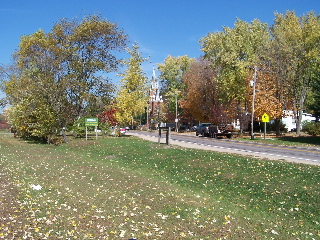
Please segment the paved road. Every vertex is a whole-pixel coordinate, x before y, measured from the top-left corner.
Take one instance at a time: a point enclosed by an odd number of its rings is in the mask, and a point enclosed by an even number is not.
[[[182,134],[178,134],[173,132],[171,136],[171,144],[181,145],[182,146],[216,151],[242,154],[249,155],[262,158],[266,158],[276,160],[285,160],[287,161],[303,163],[315,165],[320,165],[320,148],[314,147],[298,147],[282,146],[271,144],[265,144],[254,142],[243,141],[226,139],[217,139],[202,137],[198,137],[193,134],[187,134],[189,135]],[[158,132],[156,131],[151,132],[139,131],[129,131],[128,134],[139,136],[149,140],[158,141]],[[161,142],[165,142],[165,134],[162,135]]]

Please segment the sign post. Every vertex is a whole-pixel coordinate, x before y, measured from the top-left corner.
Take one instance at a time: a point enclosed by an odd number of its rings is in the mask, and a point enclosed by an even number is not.
[[[262,121],[264,124],[264,138],[265,140],[266,132],[266,123],[269,122],[269,115],[265,113],[262,115]]]
[[[96,136],[96,140],[98,136],[97,135],[98,118],[85,118],[86,135],[86,141],[87,139],[87,127],[90,126],[94,126],[95,128]]]

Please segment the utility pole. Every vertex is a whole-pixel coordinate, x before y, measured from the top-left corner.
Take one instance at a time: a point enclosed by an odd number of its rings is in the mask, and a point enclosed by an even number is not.
[[[182,91],[175,91],[175,108],[176,106],[175,113],[175,129],[177,133],[178,131],[178,110],[177,97],[177,93],[179,93]]]
[[[252,103],[252,107],[251,124],[251,140],[254,140],[253,122],[254,120],[255,104],[256,87],[257,73],[257,66],[254,66],[254,78],[251,85],[253,85],[253,92]]]

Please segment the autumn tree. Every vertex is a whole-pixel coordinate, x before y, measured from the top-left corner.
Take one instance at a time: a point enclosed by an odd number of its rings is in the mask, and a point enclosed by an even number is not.
[[[176,99],[178,103],[181,98],[182,98],[182,94],[180,94],[184,92],[185,85],[181,77],[188,71],[190,64],[196,59],[189,58],[187,55],[183,56],[174,57],[169,55],[164,61],[164,63],[158,65],[158,70],[161,72],[159,77],[161,85],[161,93],[164,97],[165,101],[163,105],[166,107],[167,111],[168,119],[173,122],[175,115],[176,107],[179,115],[182,114],[182,110],[179,104],[177,107],[176,104]]]
[[[216,76],[215,72],[210,66],[210,61],[201,59],[193,62],[190,64],[189,69],[183,76],[182,79],[185,85],[185,90],[182,95],[182,99],[180,101],[181,106],[184,110],[186,114],[190,114],[196,119],[203,122],[209,122],[213,121],[212,117],[212,113],[213,107],[218,101],[218,96],[216,84],[215,80]]]
[[[115,107],[116,111],[116,118],[120,124],[129,124],[133,126],[134,122],[134,118],[141,114],[145,112],[145,108],[147,105],[148,100],[147,91],[147,78],[145,74],[141,68],[141,64],[148,59],[142,57],[139,51],[139,47],[137,43],[135,43],[132,48],[127,50],[130,55],[130,59],[123,61],[126,66],[126,70],[120,76],[122,77],[121,80],[120,88],[116,96]]]
[[[308,96],[312,91],[312,87],[317,80],[319,75],[320,53],[320,47],[319,43],[320,39],[320,20],[319,16],[313,12],[307,14],[299,17],[293,11],[289,11],[284,14],[276,14],[275,22],[271,28],[271,32],[273,37],[273,56],[274,68],[277,70],[278,80],[277,84],[281,86],[282,90],[281,96],[287,109],[292,109],[296,112],[297,118],[297,134],[300,134],[300,129],[303,110],[305,109],[305,103]]]
[[[246,83],[245,78],[248,72],[248,67],[252,67],[261,63],[264,62],[265,51],[269,41],[270,35],[269,37],[267,24],[262,23],[258,20],[254,20],[251,24],[237,18],[234,28],[224,27],[222,32],[211,33],[200,40],[202,46],[202,50],[205,54],[205,58],[211,61],[214,67],[220,69],[219,77],[220,87],[224,90],[223,96],[227,102],[231,99],[237,99],[241,100],[245,98]]]
[[[110,106],[106,106],[104,111],[97,115],[97,116],[99,120],[99,129],[100,129],[104,132],[108,132],[110,128],[111,127],[116,126],[118,122],[117,123],[116,114],[116,110],[112,105]]]
[[[5,115],[1,114],[0,115],[0,129],[9,129],[9,126],[6,119]]]
[[[264,68],[257,69],[256,76],[256,82],[254,83],[256,88],[255,105],[255,114],[260,121],[263,114],[267,113],[271,119],[279,119],[282,117],[283,105],[277,94],[278,90],[277,86],[275,83],[277,80],[276,74],[269,69],[266,65]],[[248,90],[247,94],[252,96],[252,86],[249,86],[247,92]],[[251,105],[253,99],[249,97],[248,104]],[[248,81],[252,81],[252,77],[248,74]]]
[[[15,72],[5,84],[5,91],[12,107],[9,120],[20,130],[27,129],[26,134],[48,139],[50,135],[73,124],[75,120],[82,116],[95,115],[102,110],[104,105],[109,103],[114,89],[109,80],[103,77],[104,73],[115,72],[120,60],[116,57],[115,53],[124,49],[127,39],[123,31],[118,29],[117,25],[106,20],[99,16],[95,15],[86,17],[80,22],[75,20],[69,21],[64,19],[55,24],[51,32],[45,33],[42,29],[33,34],[21,37],[19,48],[15,55]]]
[[[266,57],[267,57],[266,53],[270,44],[270,35],[268,31],[268,25],[263,23],[256,19],[250,23],[238,19],[235,23],[234,28],[224,27],[222,32],[210,33],[199,41],[206,58],[212,62],[212,68],[216,69],[217,73],[217,86],[220,99],[224,106],[233,106],[236,102],[237,106],[238,117],[241,121],[245,115],[250,111],[248,103],[250,96],[248,93],[248,87],[249,85],[248,78],[251,74],[251,68],[264,66],[267,61]],[[246,126],[243,122],[241,125]]]

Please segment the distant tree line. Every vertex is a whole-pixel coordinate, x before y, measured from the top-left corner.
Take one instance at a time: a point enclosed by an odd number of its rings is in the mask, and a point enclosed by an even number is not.
[[[300,131],[302,112],[306,110],[311,111],[319,117],[320,109],[319,92],[320,80],[320,17],[314,11],[300,17],[289,11],[284,14],[275,14],[274,24],[270,27],[256,19],[250,23],[237,19],[233,28],[225,27],[219,32],[211,33],[199,40],[204,56],[197,59],[187,59],[187,56],[174,58],[170,56],[159,67],[164,88],[163,94],[170,95],[179,89],[179,112],[182,119],[194,120],[217,123],[229,123],[239,118],[242,129],[246,129],[252,112],[252,98],[254,84],[256,89],[254,119],[259,120],[265,112],[278,123],[278,131],[280,126],[280,120],[283,115],[283,110],[293,110],[297,120],[297,131]]]
[[[173,57],[169,56],[158,67],[161,83],[163,99],[160,116],[162,121],[173,122],[177,110],[179,118],[189,124],[199,121],[218,123],[230,123],[236,119],[240,120],[241,130],[246,130],[252,113],[253,89],[256,89],[254,119],[258,121],[265,112],[280,125],[280,120],[283,115],[283,110],[293,110],[298,120],[298,134],[300,129],[302,111],[307,110],[319,115],[320,107],[320,17],[314,12],[310,12],[300,17],[296,16],[295,12],[289,11],[283,14],[276,13],[274,23],[270,26],[255,19],[250,23],[237,19],[233,28],[225,27],[219,32],[209,33],[199,41],[204,55],[195,60],[186,56]],[[65,129],[72,130],[80,127],[86,117],[99,116],[102,127],[106,129],[113,125],[136,125],[148,108],[148,79],[140,66],[146,59],[142,57],[137,43],[128,48],[128,36],[116,25],[98,15],[86,17],[80,21],[64,19],[55,24],[49,33],[40,30],[30,35],[22,36],[18,50],[14,53],[13,66],[1,67],[1,88],[6,94],[6,98],[0,101],[2,105],[9,103],[6,113],[10,124],[15,127],[19,136],[43,139],[49,142],[58,134],[62,134],[66,142]],[[108,73],[117,72],[123,65],[126,69],[118,74],[121,78],[120,85],[116,86],[111,80],[105,77]],[[125,51],[130,57],[125,60],[120,58]]]

